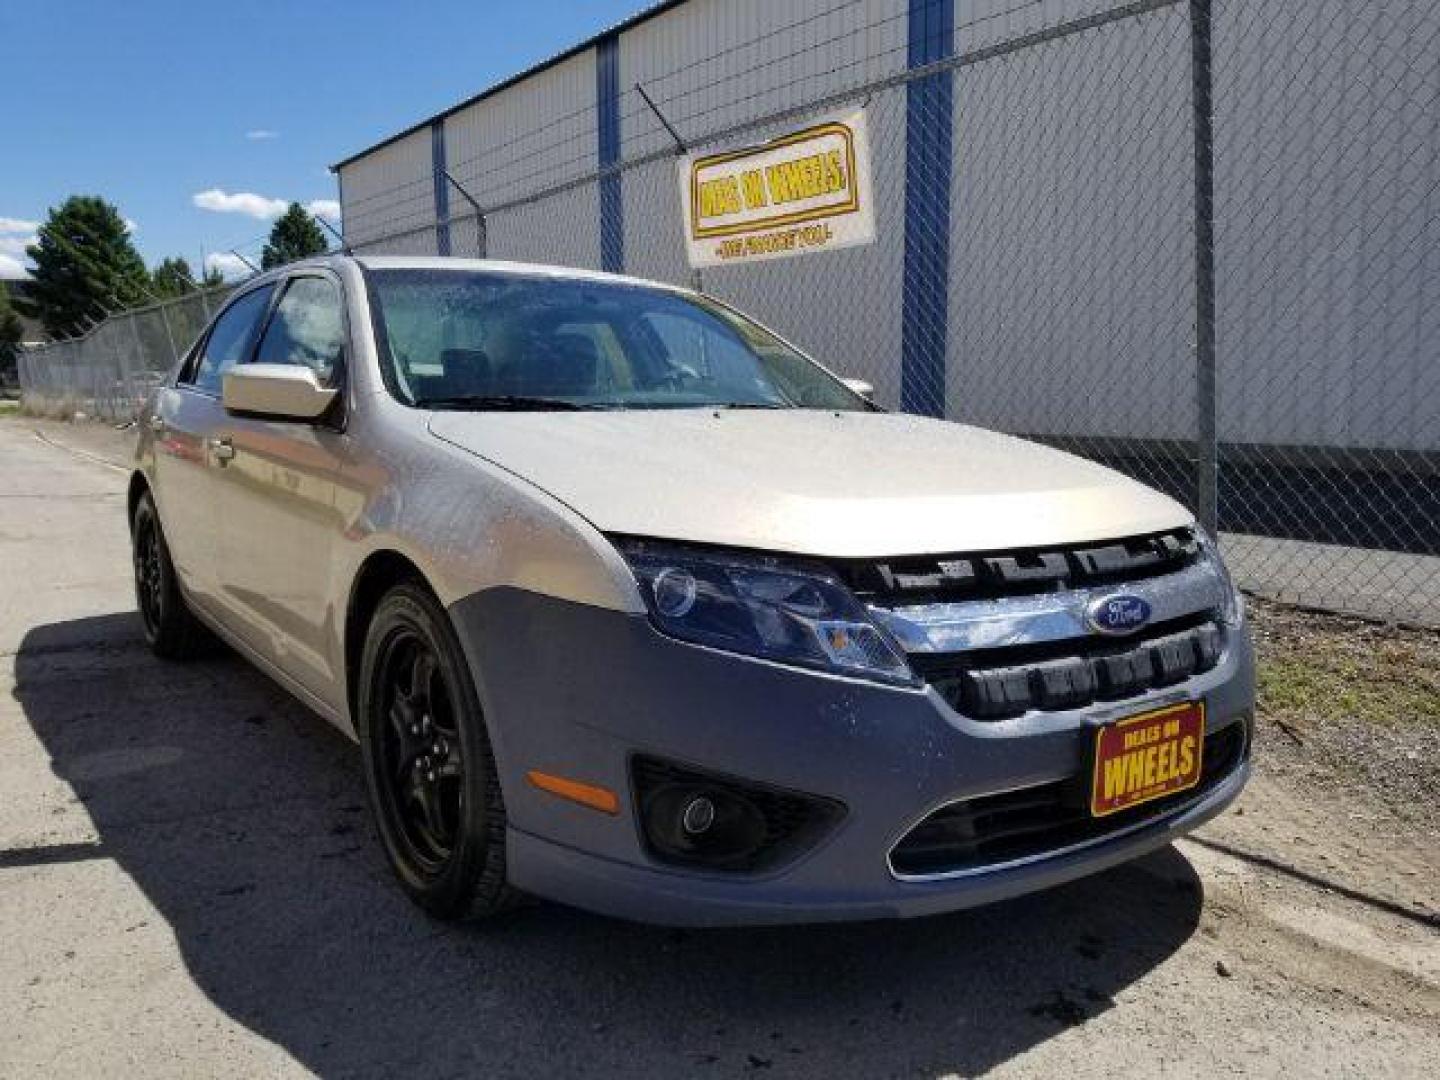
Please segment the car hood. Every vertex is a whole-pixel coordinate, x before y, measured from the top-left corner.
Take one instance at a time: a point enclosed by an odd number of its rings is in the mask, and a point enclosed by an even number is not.
[[[1178,527],[1193,519],[1177,502],[1111,470],[1038,444],[968,426],[901,414],[811,411],[686,409],[563,413],[435,412],[430,419],[431,434],[514,473],[565,503],[604,532],[840,558],[963,552],[1089,542]]]

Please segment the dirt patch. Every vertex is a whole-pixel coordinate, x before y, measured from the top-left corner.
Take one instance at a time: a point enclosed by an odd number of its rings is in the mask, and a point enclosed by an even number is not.
[[[1334,796],[1381,803],[1400,820],[1433,832],[1440,822],[1440,632],[1403,628],[1252,601],[1249,612],[1257,651],[1260,737],[1256,741],[1261,771],[1317,787]]]

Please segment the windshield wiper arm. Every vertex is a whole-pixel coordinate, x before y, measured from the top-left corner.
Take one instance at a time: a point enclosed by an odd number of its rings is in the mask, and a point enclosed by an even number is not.
[[[470,408],[480,411],[488,410],[529,411],[579,411],[592,407],[587,405],[556,398],[516,395],[451,395],[417,399],[414,405],[418,408],[445,409],[450,408]]]

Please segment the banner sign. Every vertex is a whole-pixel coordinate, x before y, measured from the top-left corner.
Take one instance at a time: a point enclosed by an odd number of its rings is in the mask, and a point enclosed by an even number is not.
[[[691,267],[730,265],[873,243],[875,228],[865,114],[863,110],[823,120],[806,128],[753,147],[705,156],[690,155],[681,161],[680,180],[688,256]]]

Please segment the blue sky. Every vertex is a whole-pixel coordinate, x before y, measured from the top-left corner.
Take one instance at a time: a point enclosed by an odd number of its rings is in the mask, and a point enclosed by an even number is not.
[[[326,166],[648,6],[646,0],[484,2],[480,0],[234,0],[225,4],[208,0],[0,0],[0,42],[4,42],[5,104],[0,130],[0,277],[16,277],[35,224],[69,194],[101,194],[134,223],[134,240],[150,266],[166,255],[181,254],[198,270],[202,254],[237,247],[253,258],[270,225],[265,215],[277,200],[335,200],[335,184]]]

